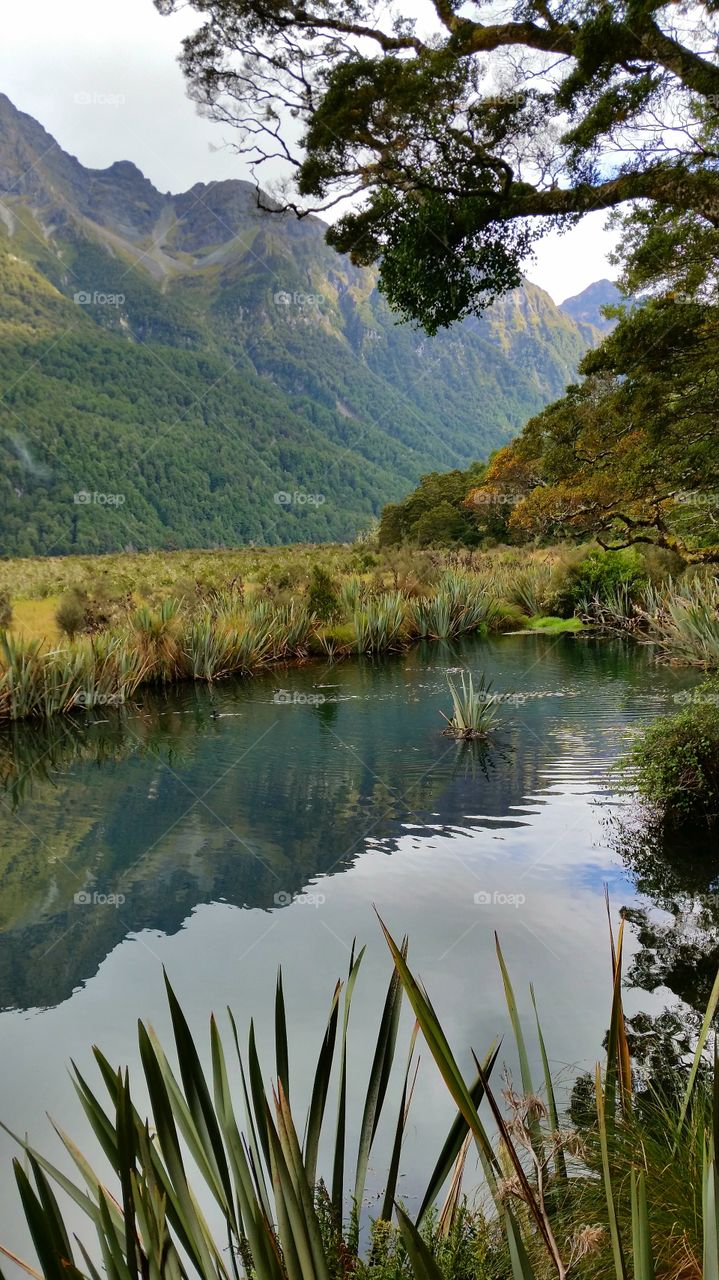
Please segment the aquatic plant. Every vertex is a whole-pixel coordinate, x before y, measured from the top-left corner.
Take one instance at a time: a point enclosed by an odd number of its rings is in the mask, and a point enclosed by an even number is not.
[[[496,602],[477,580],[462,572],[449,570],[440,577],[436,594],[409,601],[408,616],[410,625],[418,636],[439,639],[452,639],[462,634],[474,632],[489,625],[495,620],[498,611]]]
[[[636,600],[636,592],[626,583],[613,584],[607,588],[603,597],[598,596],[586,597],[577,601],[576,613],[581,620],[605,630],[625,633],[637,631],[644,626],[642,611],[642,602]]]
[[[242,1272],[259,1280],[322,1280],[351,1271],[384,1280],[399,1241],[406,1261],[398,1274],[420,1280],[457,1280],[456,1257],[444,1248],[460,1224],[472,1242],[466,1275],[511,1276],[513,1280],[563,1280],[572,1273],[645,1280],[653,1276],[718,1278],[719,1250],[717,1136],[712,1097],[718,1065],[706,1061],[705,1048],[719,999],[717,977],[692,1059],[673,1096],[635,1087],[622,1001],[623,920],[611,942],[612,980],[606,1064],[584,1079],[585,1112],[572,1129],[563,1124],[532,988],[543,1086],[535,1085],[525,1033],[505,959],[497,941],[497,958],[519,1065],[519,1081],[507,1080],[502,1099],[494,1081],[500,1049],[495,1045],[482,1060],[473,1052],[476,1074],[468,1080],[461,1071],[429,997],[408,966],[406,942],[399,946],[382,923],[394,967],[381,1010],[371,1066],[360,1095],[364,1100],[358,1140],[348,1170],[347,1105],[354,1064],[348,1037],[353,996],[363,956],[352,947],[346,981],[335,986],[304,1116],[291,1086],[291,1060],[282,974],[278,978],[274,1004],[275,1054],[272,1084],[267,1089],[252,1024],[244,1051],[231,1013],[229,1047],[212,1015],[208,1076],[179,1001],[166,979],[178,1072],[152,1027],[139,1023],[139,1050],[151,1117],[146,1121],[137,1108],[128,1070],[116,1070],[98,1048],[94,1052],[106,1098],[75,1068],[74,1085],[114,1180],[111,1186],[60,1127],[56,1130],[80,1178],[61,1171],[25,1140],[16,1138],[25,1158],[14,1160],[16,1182],[40,1269],[21,1263],[34,1276],[100,1280],[90,1240],[72,1242],[54,1187],[68,1197],[93,1231],[105,1272],[116,1280],[227,1279]],[[421,1035],[457,1110],[445,1142],[430,1170],[414,1217],[397,1201],[404,1137],[417,1076],[417,1037]],[[388,1110],[404,996],[416,1021],[400,1073],[399,1106],[390,1118],[390,1157],[366,1258],[360,1256],[360,1217],[374,1140]],[[476,1151],[490,1211],[470,1210],[462,1197],[462,1179],[472,1145]],[[336,1095],[327,1187],[320,1173],[332,1081]],[[216,1236],[202,1208],[201,1186],[224,1227]],[[352,1189],[352,1208],[346,1213],[347,1181]],[[479,1115],[486,1107],[491,1127]]]
[[[310,640],[315,628],[315,616],[303,602],[294,600],[290,604],[274,610],[270,613],[267,620],[272,635],[272,657],[276,659],[305,657],[308,651]]]
[[[19,640],[4,631],[0,636],[0,659],[2,663],[0,674],[0,714],[12,719],[16,719],[44,714],[45,680],[46,659],[41,642]]]
[[[440,711],[448,726],[444,732],[449,736],[467,739],[485,737],[494,727],[498,718],[496,697],[491,694],[491,687],[482,674],[475,689],[472,673],[461,672],[461,688],[458,689],[448,676],[448,681],[453,707],[451,717]]]

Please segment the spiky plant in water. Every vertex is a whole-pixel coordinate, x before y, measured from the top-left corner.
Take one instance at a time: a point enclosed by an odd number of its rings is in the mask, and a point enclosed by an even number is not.
[[[596,596],[579,600],[575,612],[581,620],[596,625],[607,631],[634,632],[643,624],[641,606],[635,602],[633,589],[627,583],[619,583],[608,588],[602,598]]]
[[[236,649],[236,632],[229,622],[219,617],[214,618],[209,614],[205,614],[192,622],[183,635],[182,651],[188,674],[191,678],[211,682],[229,675],[235,669],[234,665]]]
[[[42,642],[18,640],[7,633],[1,633],[0,638],[0,709],[10,720],[45,714],[45,692],[46,688],[45,669],[47,658],[43,650]]]
[[[231,670],[239,674],[248,673],[272,657],[273,643],[271,616],[265,622],[253,621],[249,615],[241,625],[231,631],[232,661]]]
[[[461,688],[457,688],[448,676],[448,683],[453,705],[451,717],[440,711],[448,726],[444,731],[446,735],[465,739],[486,737],[495,726],[498,718],[496,699],[491,693],[491,686],[482,674],[475,689],[472,673],[461,672]]]
[[[408,621],[413,630],[420,638],[448,639],[457,634],[452,600],[448,593],[439,593],[434,596],[415,599],[410,601],[408,607]]]
[[[356,651],[360,653],[377,654],[395,649],[402,648],[406,640],[406,630],[405,626],[407,606],[405,599],[400,592],[388,592],[372,600],[368,600],[362,609],[357,612],[354,617]]]

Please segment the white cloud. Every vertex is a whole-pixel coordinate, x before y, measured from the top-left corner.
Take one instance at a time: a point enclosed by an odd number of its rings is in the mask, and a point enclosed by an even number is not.
[[[527,262],[525,273],[530,280],[548,291],[557,303],[580,292],[593,282],[603,278],[616,279],[617,269],[609,264],[608,256],[617,244],[619,232],[605,230],[606,212],[595,212],[587,215],[576,227],[562,235],[554,230],[537,243],[534,260]]]

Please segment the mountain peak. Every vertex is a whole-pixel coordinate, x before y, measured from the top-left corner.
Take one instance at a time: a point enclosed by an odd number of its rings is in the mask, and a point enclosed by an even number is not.
[[[592,283],[579,293],[564,300],[559,309],[579,324],[590,325],[604,333],[609,332],[617,322],[602,315],[602,308],[622,302],[625,298],[614,281],[604,278]]]

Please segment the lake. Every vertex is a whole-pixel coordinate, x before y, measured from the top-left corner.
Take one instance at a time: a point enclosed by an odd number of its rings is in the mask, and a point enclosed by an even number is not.
[[[353,938],[367,947],[354,999],[350,1045],[351,1126],[355,1131],[390,965],[373,906],[397,938],[409,934],[411,966],[422,976],[463,1066],[509,1030],[493,942],[497,930],[523,1013],[532,1012],[527,988],[533,981],[552,1064],[567,1087],[601,1055],[611,995],[605,883],[616,918],[620,907],[649,909],[663,931],[654,951],[635,927],[628,932],[628,963],[652,980],[627,994],[627,1010],[656,1013],[679,994],[692,1000],[692,982],[685,974],[672,983],[669,893],[695,895],[713,880],[713,867],[668,852],[663,879],[641,858],[625,857],[613,834],[614,818],[627,809],[609,773],[632,727],[676,708],[675,697],[697,677],[657,666],[648,647],[583,638],[522,635],[416,648],[393,659],[272,670],[250,680],[152,693],[122,712],[4,730],[0,740],[0,809],[4,831],[0,861],[0,1023],[2,1039],[0,1118],[57,1158],[60,1148],[45,1111],[84,1141],[88,1133],[66,1069],[71,1058],[95,1080],[89,1046],[97,1042],[113,1063],[137,1066],[136,1019],[148,1018],[162,1034],[169,1028],[161,968],[165,966],[205,1053],[209,1012],[231,1005],[243,1036],[252,1015],[269,1077],[275,978],[281,964],[290,1023],[293,1087],[299,1099],[317,1056],[334,982],[345,975]],[[449,710],[447,672],[461,667],[486,674],[496,692],[512,695],[500,708],[500,726],[489,751],[443,737],[440,709]],[[427,1053],[423,1050],[401,1190],[412,1206],[453,1114]],[[11,1140],[0,1138],[0,1238],[13,1249],[26,1249],[10,1167]],[[370,1192],[378,1190],[396,1108],[396,1089],[371,1163]],[[508,1036],[502,1054],[513,1062]]]

